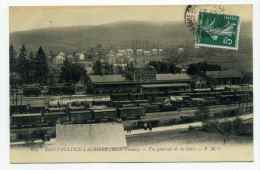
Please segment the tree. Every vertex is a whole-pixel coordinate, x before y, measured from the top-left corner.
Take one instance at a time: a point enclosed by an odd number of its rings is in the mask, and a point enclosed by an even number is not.
[[[61,68],[61,73],[60,78],[61,76],[61,81],[70,82],[68,81],[72,80],[71,68],[71,64],[66,56],[64,63],[63,61],[63,66]]]
[[[35,63],[35,64],[37,68],[35,71],[36,71],[35,76],[37,82],[42,83],[46,83],[48,78],[48,65],[46,55],[42,47],[40,46],[36,54]]]
[[[28,74],[28,81],[31,83],[35,81],[36,77],[36,70],[38,69],[35,62],[35,57],[32,51],[29,53],[27,65],[27,67],[29,71]]]
[[[83,80],[85,80],[86,76],[86,71],[84,67],[82,65],[78,64],[72,64],[72,72],[71,70],[72,74],[72,79],[73,83],[77,83],[78,81],[82,79]]]
[[[127,64],[125,75],[127,79],[132,80],[133,80],[132,73],[133,73],[135,69],[134,68],[134,62],[131,62]]]
[[[102,70],[102,64],[100,60],[98,60],[94,63],[93,68],[95,74],[102,75],[103,71]]]
[[[103,44],[97,44],[96,49],[98,60],[102,59],[103,56],[104,58],[105,52],[105,51],[102,45]]]
[[[86,70],[85,69],[82,65],[78,64],[71,63],[67,58],[66,58],[61,69],[60,80],[61,82],[72,83],[77,83],[81,78],[85,79],[86,74]]]
[[[202,62],[198,63],[190,64],[187,70],[187,73],[191,75],[204,75],[206,71],[217,71],[221,70],[221,67],[218,65],[213,64],[209,64],[206,62]]]
[[[23,82],[27,82],[28,78],[27,75],[28,77],[28,69],[27,65],[28,67],[27,55],[27,51],[25,45],[21,45],[23,46],[20,49],[19,56],[18,54],[17,67],[17,71],[20,76],[21,76],[22,82],[23,84]]]
[[[10,72],[15,72],[16,64],[16,52],[12,44],[11,44],[9,48],[9,58]]]
[[[96,53],[97,53],[95,49],[93,48],[89,48],[91,49],[88,49],[86,54],[87,58],[92,59],[96,58]]]
[[[113,65],[112,65],[108,63],[104,63],[102,67],[103,67],[103,74],[112,74],[113,72]]]
[[[55,68],[51,68],[53,67],[49,68],[48,81],[48,85],[51,86],[55,85],[56,81],[55,76],[55,70],[56,72]]]
[[[49,54],[50,58],[48,59],[50,63],[51,62],[52,63],[55,58],[55,53],[51,50],[50,49]]]
[[[178,73],[182,70],[175,65],[175,64],[167,62],[157,61],[152,61],[148,64],[154,67],[158,73]]]
[[[171,64],[169,69],[171,73],[180,73],[181,72],[181,68],[178,68],[175,64]]]

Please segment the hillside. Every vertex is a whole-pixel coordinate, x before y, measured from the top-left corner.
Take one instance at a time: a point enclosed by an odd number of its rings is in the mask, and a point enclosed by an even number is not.
[[[25,44],[33,49],[38,48],[41,44],[45,49],[50,49],[56,51],[71,51],[80,49],[80,50],[95,46],[99,43],[106,45],[121,46],[123,45],[130,46],[132,40],[148,40],[152,42],[159,42],[163,46],[174,46],[180,44],[187,41],[192,43],[192,33],[185,27],[183,23],[177,23],[171,22],[158,24],[145,22],[128,21],[130,22],[118,22],[107,24],[100,25],[96,26],[79,26],[69,27],[53,28],[34,30],[18,32],[15,32],[10,35],[10,41],[17,47],[21,46],[21,44]]]
[[[39,46],[43,46],[44,49],[48,51],[52,50],[54,52],[65,51],[63,52],[84,51],[90,47],[94,47],[99,43],[110,48],[111,46],[125,48],[129,48],[133,47],[133,43],[135,40],[148,41],[155,45],[155,44],[159,43],[161,48],[172,47],[188,47],[192,52],[194,48],[193,36],[183,23],[175,22],[156,23],[146,22],[128,21],[126,22],[118,22],[94,26],[81,26],[65,27],[41,29],[27,31],[15,32],[10,34],[10,41],[17,49],[24,43],[28,49],[29,48],[35,51]],[[240,40],[240,47],[239,54],[229,53],[233,57],[227,56],[225,52],[218,54],[219,50],[206,50],[205,54],[200,55],[206,60],[223,63],[227,62],[231,64],[236,60],[238,62],[242,62],[247,71],[252,65],[252,46],[251,37],[252,23],[241,23]],[[189,60],[188,55],[187,58],[183,58],[182,60]],[[204,49],[200,49],[202,52]]]

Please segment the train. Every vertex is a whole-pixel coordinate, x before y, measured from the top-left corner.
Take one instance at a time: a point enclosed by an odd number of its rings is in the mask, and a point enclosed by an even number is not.
[[[205,88],[193,88],[188,90],[182,91],[178,91],[170,92],[166,90],[156,92],[152,92],[146,91],[143,93],[112,93],[109,95],[111,99],[111,101],[125,101],[129,100],[133,101],[138,100],[147,100],[150,102],[157,102],[157,98],[163,97],[176,96],[188,96],[191,98],[196,98],[215,97],[215,98],[222,95],[227,95],[246,94],[244,93],[250,94],[251,99],[253,95],[252,90],[246,89],[242,89],[243,86],[238,86],[241,87],[239,90],[226,86],[227,87]],[[23,87],[23,94],[24,96],[57,95],[74,95],[76,94],[76,90],[75,86],[71,84],[61,83],[62,84],[57,84],[54,86],[42,86],[35,84],[37,85],[27,85]],[[216,100],[222,100],[218,98],[217,98]],[[229,103],[231,101],[225,100]]]
[[[10,112],[13,120],[13,125],[21,125],[23,121],[26,127],[28,122],[32,122],[32,124],[38,124],[40,120],[45,123],[52,125],[56,124],[58,120],[65,123],[65,120],[71,121],[74,123],[82,123],[89,122],[113,120],[118,119],[126,120],[131,119],[139,119],[147,113],[158,112],[176,111],[180,108],[186,107],[190,107],[209,106],[214,105],[237,104],[245,102],[250,104],[252,101],[252,96],[249,94],[237,94],[233,95],[229,94],[223,94],[213,97],[206,97],[202,98],[190,97],[189,95],[181,96],[171,96],[160,100],[160,102],[151,102],[148,100],[131,100],[115,101],[111,101],[109,97],[89,98],[76,99],[76,98],[69,100],[63,100],[60,104],[57,100],[53,100],[46,106],[42,106],[32,107],[29,105],[22,105],[16,106],[12,105],[10,108]]]
[[[61,95],[59,94],[66,95],[72,95],[77,93],[78,91],[78,86],[75,85],[70,83],[60,83],[50,86],[44,86],[34,83],[36,84],[26,84],[22,86],[24,96],[30,96],[51,95]],[[190,92],[194,93],[209,92],[216,91],[220,92],[225,91],[230,91],[231,89],[227,87],[222,87],[220,88],[207,88],[197,89],[195,88],[183,91],[173,91],[173,92],[165,90],[156,92],[151,92],[147,91],[143,94],[137,93],[113,93],[112,96],[115,99],[126,99],[124,98],[135,99],[148,98],[155,95],[158,96],[162,96],[174,93],[174,94],[179,93]],[[82,94],[86,94],[86,90],[83,86],[80,90],[81,95]]]
[[[253,99],[253,95],[252,91],[228,91],[225,89],[220,89],[213,91],[210,89],[198,89],[191,92],[187,92],[173,95],[159,96],[152,100],[143,98],[141,94],[132,94],[129,99],[129,96],[124,98],[122,94],[118,100],[113,94],[109,95],[99,95],[95,96],[91,95],[79,95],[57,96],[51,96],[47,97],[48,101],[47,105],[37,106],[30,106],[29,104],[13,105],[10,106],[11,120],[12,120],[11,125],[14,127],[18,127],[54,125],[58,122],[86,123],[90,122],[111,121],[120,119],[122,120],[139,119],[147,113],[158,112],[176,111],[180,108],[187,107],[193,107],[230,104],[251,103]]]
[[[29,84],[25,85],[22,87],[23,91],[23,95],[26,96],[33,96],[48,95],[61,95],[59,94],[67,95],[71,95],[75,94],[77,89],[74,85],[66,83],[62,83],[52,86],[42,86],[39,84]]]
[[[142,106],[146,108],[147,112],[155,112],[167,110],[167,106],[169,108],[170,105],[173,105],[172,110],[184,107],[194,107],[203,105],[205,106],[216,105],[235,104],[244,103],[248,103],[253,101],[253,92],[223,92],[215,95],[207,95],[203,96],[191,94],[187,93],[179,95],[173,95],[162,97],[157,97],[153,100],[145,99],[137,99],[113,100],[112,96],[106,95],[93,96],[89,95],[79,95],[59,96],[41,97],[42,102],[37,102],[38,99],[36,98],[31,99],[30,97],[24,98],[24,100],[29,100],[25,103],[36,103],[37,106],[28,104],[21,104],[19,105],[11,104],[10,109],[10,113],[31,113],[40,112],[46,108],[42,108],[39,104],[45,105],[47,102],[47,109],[51,108],[55,110],[56,106],[56,111],[61,110],[68,105],[76,107],[78,106],[87,108],[92,106],[101,105],[105,105],[111,107],[119,107]]]
[[[115,121],[128,120],[137,119],[141,119],[145,115],[144,111],[145,111],[143,107],[123,107],[119,108],[103,106],[99,107],[95,106],[89,108],[79,107],[75,108],[71,107],[63,107],[59,108],[51,107],[53,108],[44,109],[40,112],[34,113],[21,113],[11,114],[11,127],[14,128],[38,127],[41,126],[54,126],[58,123],[70,123],[74,124],[91,123],[98,122]]]

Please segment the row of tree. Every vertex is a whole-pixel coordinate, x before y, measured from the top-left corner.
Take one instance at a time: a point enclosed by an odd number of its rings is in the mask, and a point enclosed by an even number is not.
[[[72,83],[74,84],[78,82],[80,80],[86,80],[86,75],[87,73],[85,69],[82,65],[75,63],[73,63],[66,58],[61,68],[60,77],[60,82]]]
[[[67,83],[74,83],[78,82],[81,78],[85,78],[86,74],[86,71],[83,65],[73,63],[66,58],[63,64],[59,70],[58,68],[58,76],[55,76],[52,70],[50,64],[48,64],[48,60],[45,51],[40,46],[35,55],[31,50],[29,53],[24,44],[21,48],[20,47],[18,54],[12,45],[10,45],[9,53],[10,67],[10,71],[11,75],[16,75],[19,77],[19,81],[15,81],[21,84],[29,84],[33,83],[46,84],[53,84],[54,82]],[[14,77],[11,77],[11,84],[13,81]],[[57,78],[59,80],[53,80]]]
[[[168,62],[156,61],[152,61],[148,64],[152,66],[156,69],[157,73],[179,73],[181,72],[181,68],[177,67],[175,64]]]
[[[206,62],[201,62],[197,63],[191,64],[188,66],[187,72],[188,74],[193,75],[199,75],[203,74],[207,71],[216,71],[221,70],[221,67],[218,65],[213,64],[209,64]],[[170,62],[156,61],[152,61],[148,64],[153,66],[155,66],[154,67],[158,73],[179,73],[181,72],[181,68],[177,67],[174,63]]]
[[[207,71],[216,71],[221,70],[221,67],[218,65],[213,64],[209,64],[205,62],[199,62],[201,63],[197,63],[191,64],[188,66],[187,73],[191,75],[202,75]],[[157,73],[179,73],[181,72],[181,68],[178,67],[174,64],[170,62],[158,61],[152,61],[148,64],[154,67],[156,69]],[[95,74],[100,74],[98,75],[107,74],[112,74],[114,69],[112,65],[110,65],[107,63],[103,63],[99,60],[97,60],[94,64],[93,69]],[[130,69],[135,66],[130,65],[133,63],[131,63],[127,65],[127,71],[132,70]]]
[[[26,49],[25,45],[22,46],[19,51],[18,56],[13,46],[11,44],[9,53],[10,57],[10,72],[13,73],[17,73],[20,77],[20,81],[22,81],[22,83],[47,83],[48,75],[48,71],[49,71],[47,62],[46,55],[42,47],[41,48],[40,46],[35,55],[34,55],[32,51],[28,53],[27,49]]]
[[[188,74],[195,75],[204,75],[206,71],[217,71],[221,70],[221,66],[214,64],[209,64],[206,62],[201,62],[197,63],[191,64],[188,66],[187,72]]]
[[[95,74],[100,75],[109,74],[113,74],[114,70],[113,67],[114,66],[108,63],[104,63],[99,60],[98,60],[94,63],[93,68],[93,70]]]

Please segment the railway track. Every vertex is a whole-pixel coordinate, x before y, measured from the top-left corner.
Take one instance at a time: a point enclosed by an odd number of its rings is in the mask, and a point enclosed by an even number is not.
[[[200,121],[195,121],[195,122],[179,124],[177,125],[164,126],[153,128],[153,130],[152,131],[140,129],[134,130],[130,133],[127,132],[125,133],[126,137],[133,137],[141,135],[147,135],[157,133],[159,134],[160,133],[168,131],[174,132],[178,132],[186,130],[190,127],[193,126],[191,127],[197,128],[202,127],[203,123]],[[223,118],[215,119],[219,122],[224,122],[233,121],[238,118],[239,118],[243,121],[245,121],[253,118],[253,114],[251,113],[249,114],[248,114],[237,116],[230,117],[226,118]],[[25,129],[16,129],[11,130],[11,134],[22,134],[26,133],[28,134],[33,132],[34,131],[39,130],[39,128],[27,128]],[[42,127],[41,130],[45,130],[49,131],[50,135],[52,132],[52,136],[55,136],[56,130],[56,128],[54,127]],[[26,144],[26,141],[14,141],[16,142],[11,141],[11,145],[16,145],[20,143],[21,144]]]

